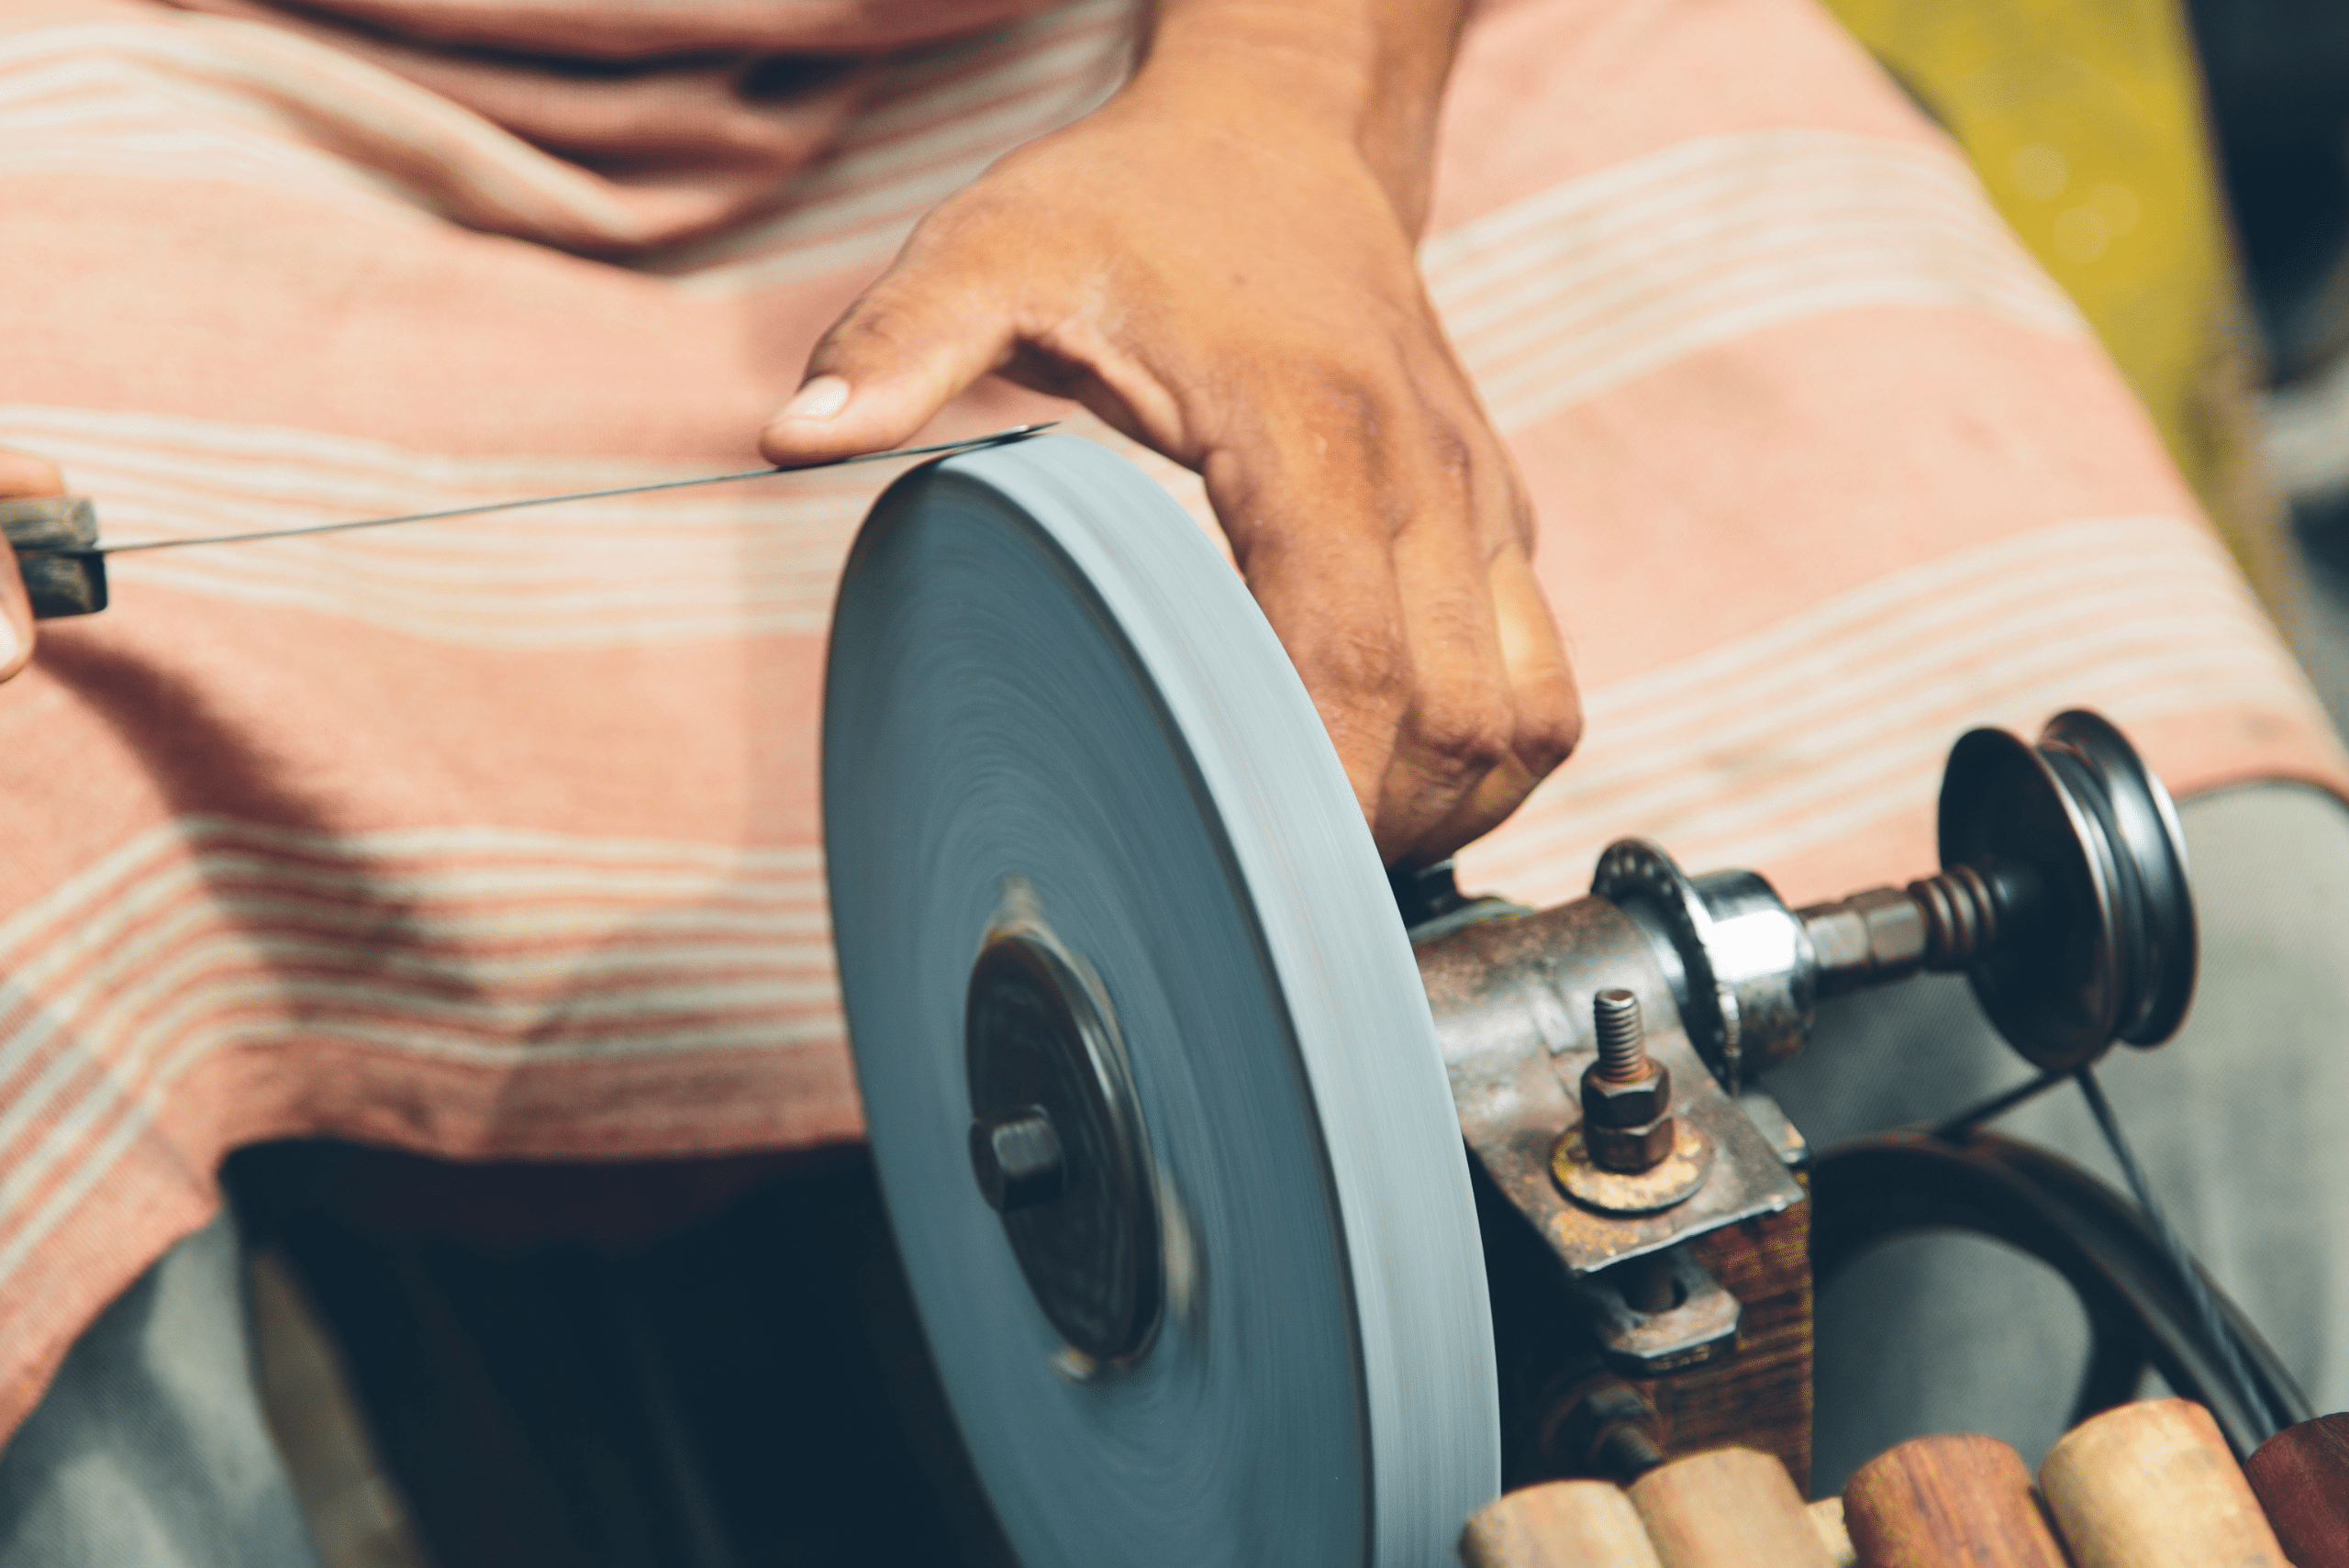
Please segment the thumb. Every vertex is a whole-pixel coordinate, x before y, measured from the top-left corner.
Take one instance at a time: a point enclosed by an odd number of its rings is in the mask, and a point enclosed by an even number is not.
[[[984,281],[990,273],[969,255],[951,250],[941,256],[905,257],[851,306],[812,351],[801,389],[763,429],[759,446],[767,461],[785,465],[884,450],[907,442],[948,402],[1009,357],[1015,338],[1004,302]]]
[[[5,681],[20,672],[31,657],[34,639],[33,617],[18,564],[9,545],[0,539],[0,681]],[[64,494],[63,479],[54,464],[32,455],[0,449],[0,499],[32,498]]]
[[[33,650],[33,617],[15,554],[5,542],[0,542],[0,683],[20,673],[28,662]]]

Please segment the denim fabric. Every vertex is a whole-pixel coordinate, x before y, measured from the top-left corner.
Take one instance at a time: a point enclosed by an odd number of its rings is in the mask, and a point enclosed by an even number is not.
[[[24,1568],[316,1568],[318,1555],[283,1462],[267,1429],[256,1389],[239,1249],[234,1219],[225,1209],[218,1218],[173,1249],[106,1310],[77,1342],[47,1396],[0,1456],[0,1566]]]
[[[2173,1223],[2324,1412],[2349,1407],[2349,1144],[2340,1127],[2349,1086],[2349,815],[2332,796],[2286,784],[2260,784],[2196,798],[2181,806],[2202,931],[2201,977],[2192,1012],[2177,1038],[2151,1052],[2118,1046],[2097,1072]],[[1985,1431],[2012,1441],[2034,1465],[2064,1428],[2087,1353],[2086,1317],[2054,1272],[1993,1241],[1943,1234],[1891,1241],[1852,1264],[1819,1298],[1815,1492],[1839,1492],[1851,1471],[1896,1441],[1934,1431]],[[1932,977],[1823,1005],[1810,1049],[1768,1084],[1813,1145],[1949,1114],[2028,1079],[2032,1070],[1987,1027],[1961,978]],[[2044,1144],[2119,1186],[2122,1181],[2076,1089],[2065,1084],[1995,1124],[1999,1131]]]

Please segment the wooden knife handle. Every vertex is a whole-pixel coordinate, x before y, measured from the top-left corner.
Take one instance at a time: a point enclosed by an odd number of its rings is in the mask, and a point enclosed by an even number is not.
[[[1574,1480],[1540,1485],[1507,1495],[1471,1517],[1459,1545],[1464,1568],[1662,1568],[1637,1511],[1620,1490],[1609,1482]]]
[[[107,587],[103,556],[23,556],[17,561],[36,619],[95,614],[106,607]],[[0,534],[17,550],[91,548],[97,543],[97,526],[93,505],[84,497],[60,496],[0,501]]]
[[[1987,1435],[1955,1434],[1914,1439],[1883,1453],[1853,1474],[1843,1496],[1846,1522],[1862,1568],[2066,1568],[2065,1560],[2039,1503],[2029,1468],[2012,1446]]]
[[[2246,1475],[2287,1555],[2298,1568],[2349,1568],[2349,1414],[2337,1414],[2298,1424],[2270,1438],[2255,1451],[2245,1465]]]
[[[2041,1468],[2042,1488],[2065,1547],[2078,1568],[2290,1568],[2285,1554],[2216,1424],[2200,1405],[2176,1398],[2124,1405],[2084,1422],[2056,1444]]]
[[[1859,1560],[1847,1527],[1843,1499],[1841,1496],[1812,1501],[1806,1509],[1826,1550],[1831,1568],[1859,1568]]]
[[[1631,1495],[1664,1568],[1831,1568],[1831,1558],[1781,1461],[1750,1449],[1731,1448],[1703,1452],[1673,1461],[1645,1474],[1630,1488]]]

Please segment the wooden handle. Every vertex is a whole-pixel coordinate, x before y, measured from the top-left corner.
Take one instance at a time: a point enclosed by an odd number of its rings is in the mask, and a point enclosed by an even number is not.
[[[2043,1512],[2029,1469],[2012,1446],[1986,1435],[1954,1434],[1917,1439],[1889,1450],[1854,1473],[1844,1494],[1845,1517],[1859,1562],[1866,1568],[2066,1568],[2065,1560]]]
[[[1826,1550],[1831,1568],[1858,1568],[1859,1560],[1847,1528],[1843,1499],[1839,1496],[1817,1500],[1809,1505],[1807,1512]]]
[[[94,614],[106,607],[107,595],[104,558],[96,556],[33,556],[22,558],[18,563],[36,619]],[[0,500],[0,534],[17,550],[84,549],[96,545],[97,528],[92,503],[80,496]]]
[[[1679,1459],[1649,1473],[1631,1486],[1629,1496],[1644,1522],[1662,1568],[1833,1568],[1831,1557],[1783,1463],[1753,1449],[1716,1450]]]
[[[2127,1405],[2099,1415],[2074,1429],[2051,1451],[2041,1470],[2042,1491],[2076,1568],[2289,1568],[2287,1558],[2213,1420],[2200,1406],[2180,1398]]]
[[[1635,1507],[1616,1485],[1593,1479],[1548,1483],[1507,1495],[1470,1518],[1458,1549],[1465,1568],[1661,1568]]]
[[[2296,1425],[2266,1440],[2245,1464],[2246,1476],[2287,1556],[2299,1568],[2349,1568],[2349,1414],[2336,1414]]]

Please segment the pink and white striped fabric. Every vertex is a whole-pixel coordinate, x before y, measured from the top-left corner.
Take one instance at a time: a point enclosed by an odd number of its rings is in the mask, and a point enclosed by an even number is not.
[[[815,773],[820,658],[833,575],[881,474],[852,471],[420,528],[120,560],[106,616],[47,628],[39,662],[0,700],[0,1430],[14,1427],[94,1312],[213,1207],[217,1158],[244,1140],[319,1132],[456,1156],[627,1157],[785,1148],[857,1136],[860,1121],[831,982]],[[1470,880],[1534,900],[1573,895],[1611,837],[1652,833],[1694,865],[1753,864],[1798,899],[1927,869],[1939,758],[1959,728],[2093,705],[2128,727],[2180,789],[2277,775],[2343,787],[2349,771],[2313,700],[2076,316],[1997,224],[1961,163],[1807,0],[1520,0],[1479,17],[1457,76],[1425,267],[1434,296],[1523,466],[1545,523],[1540,563],[1586,683],[1586,751],[1465,862]],[[740,463],[815,339],[931,206],[1010,147],[1086,113],[1121,80],[1132,21],[1127,6],[616,0],[351,0],[281,13],[250,0],[178,10],[134,0],[0,0],[0,442],[56,458],[117,539],[194,534],[669,478]],[[990,386],[940,422],[952,435],[1057,410]],[[1145,458],[1200,518],[1197,482]]]

